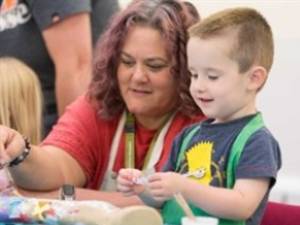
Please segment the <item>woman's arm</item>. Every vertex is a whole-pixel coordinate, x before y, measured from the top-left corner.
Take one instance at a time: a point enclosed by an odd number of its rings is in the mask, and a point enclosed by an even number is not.
[[[16,184],[21,187],[31,190],[43,191],[57,189],[66,183],[73,184],[77,186],[84,186],[86,178],[83,171],[75,159],[74,159],[63,150],[59,148],[51,146],[33,146],[28,156],[24,161],[17,165],[9,168],[11,174]]]
[[[62,149],[51,146],[31,146],[29,153],[23,161],[16,165],[12,166],[7,166],[16,184],[21,187],[32,190],[50,190],[57,189],[66,183],[73,184],[77,186],[82,186],[86,183],[86,178],[83,171],[75,159],[70,156]],[[9,165],[9,163],[22,154],[25,148],[25,141],[21,134],[10,128],[0,125],[0,161],[2,165]]]
[[[93,200],[106,201],[119,207],[124,207],[132,205],[143,205],[144,203],[136,196],[125,197],[122,193],[118,192],[106,192],[95,190],[80,188],[76,188],[75,194],[76,196],[76,200]],[[58,199],[60,195],[60,190],[58,189],[50,191],[31,191],[17,187],[18,190],[20,194],[27,197],[51,199]]]

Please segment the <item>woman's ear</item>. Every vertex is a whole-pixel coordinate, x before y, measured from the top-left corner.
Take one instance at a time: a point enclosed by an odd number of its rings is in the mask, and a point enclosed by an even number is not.
[[[259,91],[264,85],[267,79],[268,74],[265,68],[261,66],[253,66],[249,71],[249,80],[248,89],[250,90],[254,90]]]

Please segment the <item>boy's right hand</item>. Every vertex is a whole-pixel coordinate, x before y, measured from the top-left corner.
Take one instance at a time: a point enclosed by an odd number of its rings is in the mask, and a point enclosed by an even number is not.
[[[129,196],[139,194],[144,191],[145,187],[141,184],[137,184],[136,181],[138,178],[142,176],[142,172],[141,171],[136,169],[127,168],[125,169],[120,169],[117,179],[117,190],[121,192],[127,196]]]

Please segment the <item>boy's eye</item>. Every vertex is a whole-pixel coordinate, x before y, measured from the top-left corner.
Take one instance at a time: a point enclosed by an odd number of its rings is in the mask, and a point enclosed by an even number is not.
[[[198,78],[198,74],[193,72],[190,72],[190,74],[191,78],[195,78],[194,79]]]
[[[218,76],[212,75],[208,75],[208,79],[211,80],[217,80],[218,78]]]
[[[209,80],[213,81],[217,80],[220,76],[221,75],[220,72],[214,69],[209,69],[206,71],[206,75]]]

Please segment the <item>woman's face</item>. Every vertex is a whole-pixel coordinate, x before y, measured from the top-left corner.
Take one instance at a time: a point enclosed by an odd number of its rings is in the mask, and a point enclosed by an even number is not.
[[[147,27],[136,26],[131,28],[128,33],[121,51],[120,59],[117,72],[117,77],[121,94],[129,111],[135,114],[136,118],[160,117],[173,110],[177,101],[176,84],[173,75],[170,73],[171,63],[166,50],[166,42],[157,30]]]

